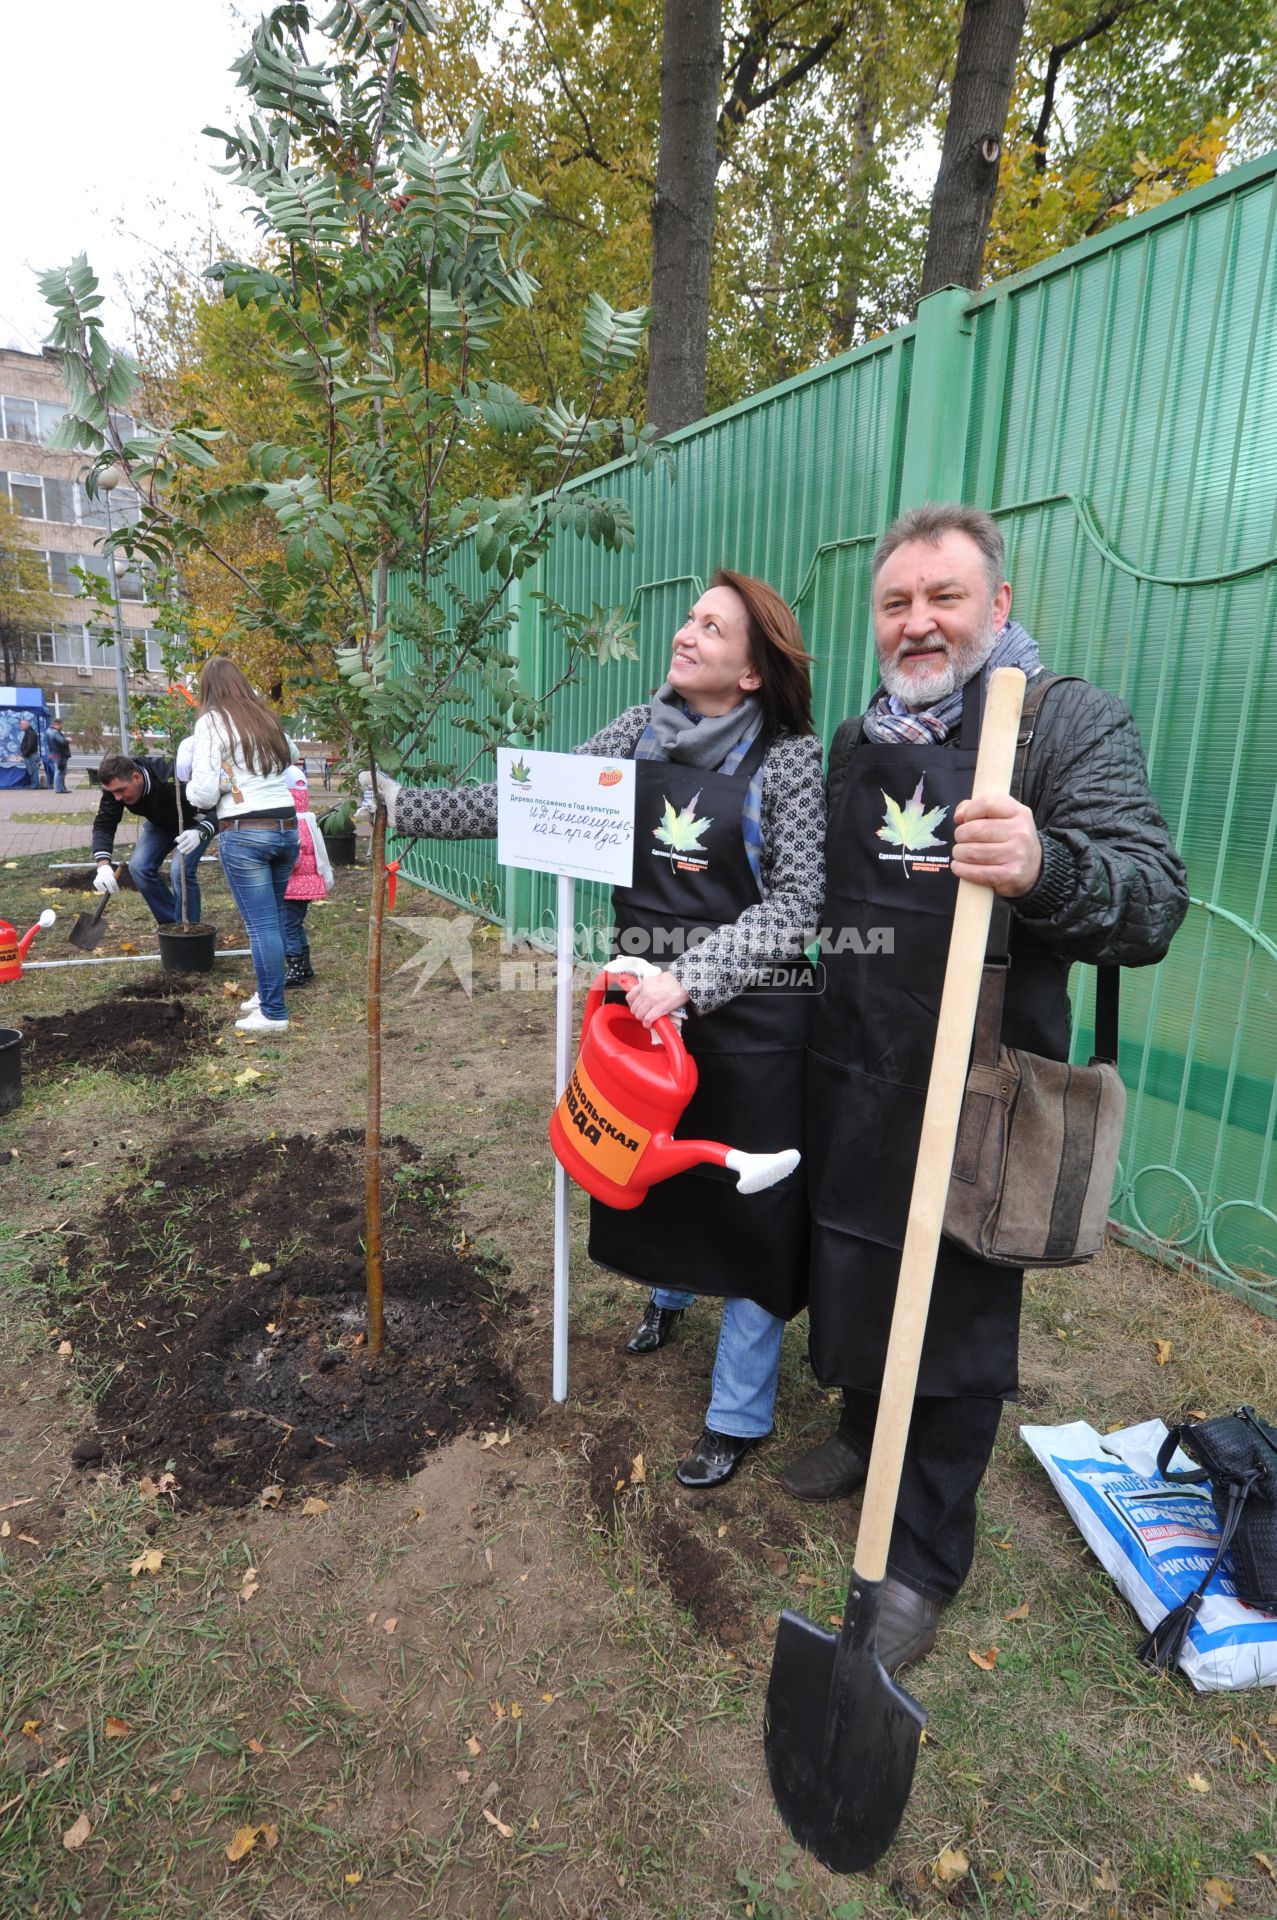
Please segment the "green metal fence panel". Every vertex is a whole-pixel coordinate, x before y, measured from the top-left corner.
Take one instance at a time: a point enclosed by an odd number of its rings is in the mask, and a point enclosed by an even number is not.
[[[1139,725],[1155,788],[1188,866],[1194,906],[1166,964],[1124,976],[1123,1070],[1132,1094],[1115,1215],[1138,1241],[1203,1262],[1240,1289],[1271,1300],[1277,1283],[1277,1190],[1272,1150],[1277,1047],[1277,895],[1271,883],[1277,753],[1277,691],[1272,680],[1277,564],[1277,166],[1268,159],[973,302],[973,377],[962,494],[994,510],[1006,535],[1017,610],[1055,668],[1083,673],[1126,699]],[[1077,1053],[1091,1042],[1088,993],[1078,1024]]]
[[[925,498],[963,497],[990,507],[1005,530],[1017,612],[1056,669],[1080,672],[1124,697],[1136,714],[1156,791],[1188,863],[1194,906],[1166,964],[1124,974],[1122,1067],[1131,1098],[1115,1217],[1135,1241],[1192,1262],[1277,1313],[1277,900],[1270,879],[1277,812],[1277,690],[1273,687],[1277,546],[1277,154],[1138,218],[976,298],[952,289],[924,301],[915,324],[674,435],[677,481],[620,464],[587,480],[627,502],[638,533],[633,552],[606,555],[569,536],[558,538],[522,588],[515,643],[532,684],[543,690],[557,677],[557,644],[535,593],[575,606],[624,603],[638,626],[639,661],[587,672],[559,696],[545,747],[574,746],[660,683],[684,609],[720,563],[766,576],[795,606],[814,657],[816,723],[826,742],[843,716],[860,710],[874,680],[867,569],[874,542],[899,509]],[[538,876],[502,875],[489,845],[416,842],[402,847],[407,872],[448,897],[552,943],[555,889]],[[578,888],[581,950],[607,925],[607,901],[598,889]],[[1091,986],[1076,979],[1076,1052],[1086,1053],[1092,1029]],[[479,578],[468,550],[453,559],[453,576],[470,591]]]

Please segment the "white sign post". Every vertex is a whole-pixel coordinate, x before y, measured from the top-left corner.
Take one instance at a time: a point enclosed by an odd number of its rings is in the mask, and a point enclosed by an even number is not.
[[[579,878],[629,887],[633,878],[635,762],[590,756],[503,748],[498,750],[498,860],[503,864],[557,876],[556,1063],[555,1101],[562,1097],[572,1065],[575,904],[573,883]],[[555,1161],[552,1397],[560,1403],[566,1399],[569,1290],[569,1181],[564,1168]]]

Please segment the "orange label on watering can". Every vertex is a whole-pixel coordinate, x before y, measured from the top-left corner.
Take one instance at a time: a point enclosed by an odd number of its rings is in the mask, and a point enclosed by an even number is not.
[[[621,1187],[627,1186],[652,1133],[622,1114],[599,1093],[590,1077],[578,1059],[558,1107],[559,1122],[574,1140],[578,1151],[606,1178]]]

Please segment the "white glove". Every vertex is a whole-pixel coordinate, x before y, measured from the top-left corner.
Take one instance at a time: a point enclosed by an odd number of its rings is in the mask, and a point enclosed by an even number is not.
[[[98,865],[97,871],[92,884],[94,891],[110,895],[116,895],[119,891],[119,885],[114,872],[110,864],[105,862]]]
[[[196,829],[186,829],[177,836],[175,843],[175,850],[184,857],[199,848],[201,837]]]
[[[379,772],[378,786],[392,826],[395,819],[396,804],[401,785],[384,772]],[[361,796],[360,806],[356,811],[373,813],[372,776],[368,770],[361,769],[358,776]]]

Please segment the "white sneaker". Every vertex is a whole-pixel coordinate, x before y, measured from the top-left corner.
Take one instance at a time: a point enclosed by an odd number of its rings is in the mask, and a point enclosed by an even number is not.
[[[260,1004],[260,996],[256,992],[249,998],[240,1003],[240,1012],[246,1014],[253,1013],[259,1010]]]
[[[252,1032],[281,1032],[289,1030],[289,1019],[278,1020],[265,1017],[258,1008],[234,1023],[239,1031]]]

